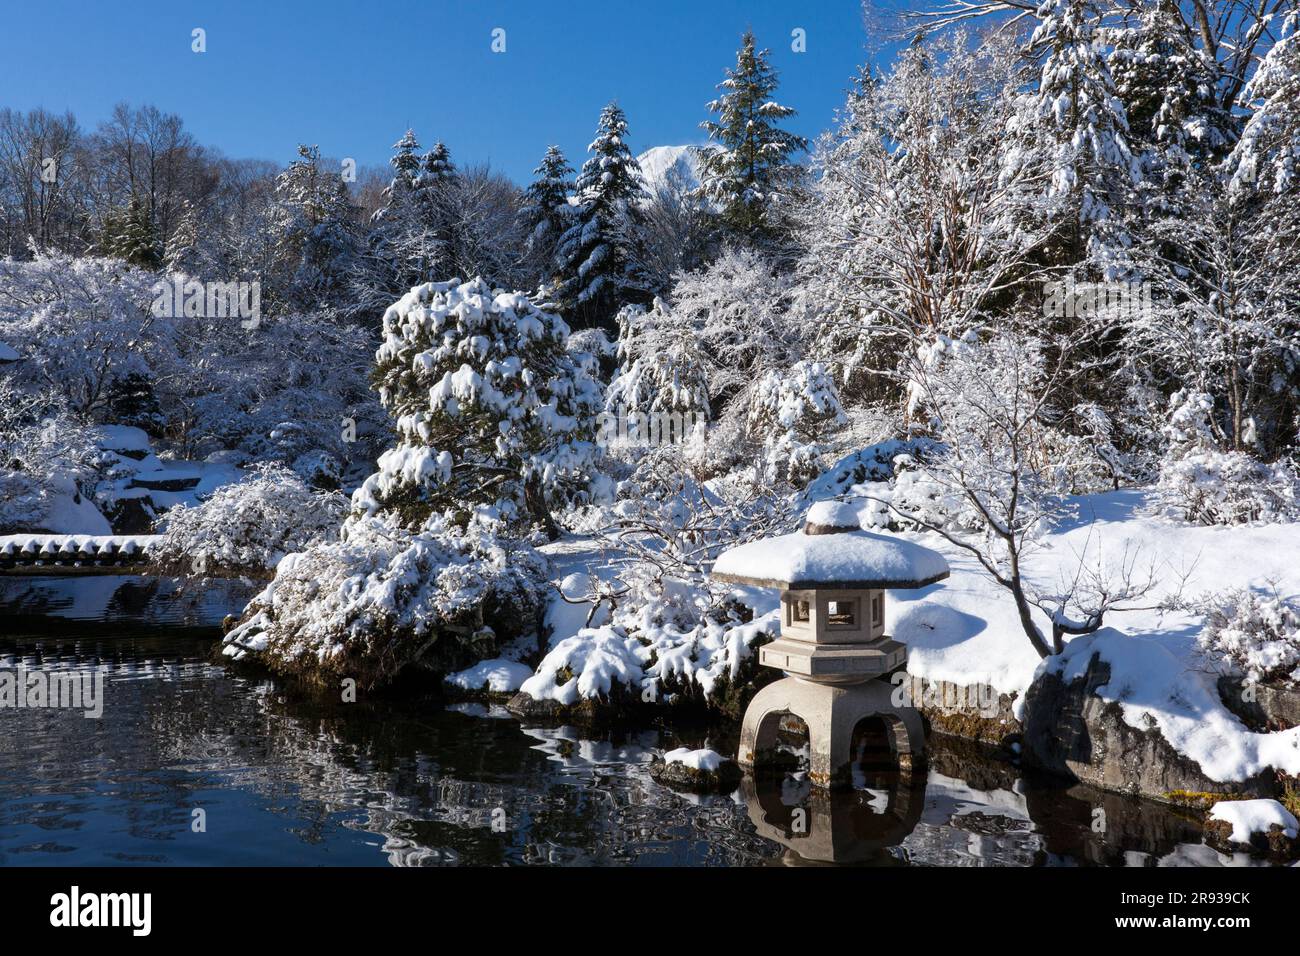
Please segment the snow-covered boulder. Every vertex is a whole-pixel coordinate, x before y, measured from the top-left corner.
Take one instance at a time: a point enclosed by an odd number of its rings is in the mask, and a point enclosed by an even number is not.
[[[1300,826],[1294,814],[1274,798],[1217,802],[1210,810],[1206,827],[1207,842],[1226,852],[1242,851],[1255,852],[1286,859],[1300,854],[1300,844],[1296,841],[1300,833]]]
[[[743,772],[736,761],[710,749],[693,749],[682,747],[654,757],[650,767],[650,774],[657,782],[674,789],[698,793],[732,792],[740,782]]]
[[[1182,660],[1157,641],[1105,628],[1067,643],[1064,653],[1045,660],[1028,690],[1021,713],[1024,730],[1023,753],[1026,763],[1102,788],[1180,803],[1190,794],[1255,797],[1272,796],[1276,791],[1276,770],[1293,775],[1300,771],[1300,729],[1276,733],[1252,733],[1222,703],[1210,676],[1191,671]]]
[[[491,695],[512,694],[517,691],[523,683],[533,675],[533,668],[521,662],[502,658],[495,658],[481,661],[470,667],[447,675],[443,682],[450,687],[470,693],[486,693]]]

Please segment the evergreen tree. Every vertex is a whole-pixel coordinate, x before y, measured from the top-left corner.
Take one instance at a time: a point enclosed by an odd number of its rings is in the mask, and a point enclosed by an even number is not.
[[[572,169],[558,146],[550,145],[541,163],[534,171],[536,178],[525,193],[525,203],[520,212],[525,238],[525,256],[539,283],[548,280],[553,270],[553,260],[558,242],[569,224],[571,207],[568,200],[573,188]]]
[[[447,508],[466,514],[480,504],[492,507],[496,517],[509,521],[538,521],[551,530],[550,505],[585,486],[595,449],[591,423],[600,403],[600,389],[565,347],[570,330],[557,316],[539,311],[524,294],[495,290],[480,278],[464,283],[432,282],[410,290],[383,315],[383,340],[376,356],[375,382],[382,403],[395,419],[398,443],[379,458],[379,471],[365,482],[353,499],[354,507],[365,512],[391,511],[412,529]]]
[[[1124,107],[1117,93],[1100,35],[1100,15],[1091,0],[1044,0],[1037,12],[1040,22],[1030,41],[1030,51],[1043,54],[1038,88],[1020,96],[1010,125],[1004,155],[1004,180],[1031,179],[1041,174],[1048,180],[1046,195],[1032,197],[1041,214],[1055,225],[1059,246],[1055,256],[1061,263],[1073,264],[1091,256],[1105,272],[1112,268],[1114,253],[1128,242],[1122,214],[1135,186],[1142,179],[1140,166],[1128,144],[1129,126]]]
[[[649,301],[650,283],[644,272],[638,247],[641,222],[639,204],[645,197],[639,166],[627,145],[627,124],[624,112],[612,101],[602,111],[595,140],[589,145],[590,158],[585,162],[575,184],[578,203],[574,220],[561,238],[557,250],[558,269],[556,295],[565,310],[579,325],[612,327],[613,317],[624,304]]]
[[[726,79],[717,87],[724,93],[707,107],[719,117],[701,124],[719,147],[702,154],[702,192],[720,208],[724,227],[736,237],[753,244],[766,243],[785,232],[773,207],[774,201],[797,182],[803,169],[789,160],[794,153],[808,148],[806,139],[779,128],[777,122],[795,115],[795,110],[777,103],[772,97],[778,85],[777,74],[768,61],[769,50],[756,50],[753,32],[744,33],[735,68],[726,72]]]
[[[359,243],[356,225],[357,215],[341,176],[320,168],[319,147],[300,145],[298,158],[276,180],[277,209],[275,218],[276,240],[275,263],[278,272],[277,291],[288,306],[302,310],[319,309],[336,309],[345,301],[350,272],[355,266]]]
[[[1232,119],[1219,107],[1216,95],[1220,70],[1216,61],[1197,48],[1174,0],[1154,0],[1144,8],[1136,25],[1117,30],[1109,60],[1116,91],[1123,104],[1129,125],[1131,149],[1144,153],[1148,162],[1159,157],[1165,170],[1184,164],[1218,160],[1235,140]]]
[[[167,238],[163,260],[168,270],[192,273],[197,269],[199,254],[199,226],[196,212],[192,204],[187,200],[183,200],[176,226]]]
[[[369,266],[359,280],[358,299],[367,310],[379,309],[415,285],[435,277],[442,254],[442,246],[430,222],[430,214],[423,197],[420,145],[411,129],[392,148],[396,151],[390,161],[394,174],[383,194],[383,203],[372,217],[372,229],[368,238]]]
[[[439,140],[424,156],[416,186],[425,222],[433,240],[440,247],[435,271],[446,274],[439,278],[450,278],[462,268],[462,238],[460,234],[459,198],[460,178],[446,145]]]
[[[125,208],[113,212],[105,217],[100,245],[105,255],[123,260],[130,264],[144,268],[157,268],[162,262],[162,250],[154,229],[148,208],[140,198],[133,194]]]
[[[1277,42],[1273,45],[1244,89],[1240,98],[1241,104],[1251,110],[1240,139],[1228,161],[1228,171],[1231,177],[1231,192],[1236,196],[1255,194],[1260,196],[1293,197],[1300,184],[1300,12],[1290,12],[1285,18]]]

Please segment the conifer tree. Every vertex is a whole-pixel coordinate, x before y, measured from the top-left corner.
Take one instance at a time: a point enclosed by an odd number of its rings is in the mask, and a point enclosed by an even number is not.
[[[525,239],[525,257],[540,283],[549,279],[554,267],[553,260],[558,242],[569,224],[570,214],[569,197],[573,189],[572,169],[558,146],[550,145],[540,165],[534,171],[536,178],[525,193],[525,203],[520,211]]]
[[[595,140],[589,145],[590,158],[585,161],[575,185],[578,203],[574,220],[560,240],[557,251],[558,268],[556,298],[577,325],[590,327],[598,324],[612,330],[613,317],[624,304],[649,301],[650,282],[642,266],[638,246],[641,215],[639,204],[645,197],[639,166],[627,145],[627,122],[623,110],[613,101],[602,110]]]
[[[156,268],[162,262],[162,250],[154,229],[148,208],[140,198],[133,194],[124,209],[120,209],[106,216],[103,228],[101,247],[106,255],[123,260],[130,264],[145,268]]]
[[[1129,122],[1117,92],[1100,35],[1100,14],[1091,0],[1044,0],[1037,12],[1040,22],[1030,41],[1030,51],[1043,54],[1038,88],[1020,96],[1010,126],[1004,150],[1004,179],[1032,178],[1040,174],[1048,180],[1046,195],[1031,198],[1042,214],[1056,224],[1062,262],[1076,263],[1090,255],[1105,272],[1115,251],[1127,243],[1122,213],[1134,187],[1141,179],[1140,166],[1129,145]]]
[[[372,230],[368,238],[370,270],[364,282],[371,287],[366,298],[369,306],[378,308],[414,285],[432,278],[441,255],[440,244],[429,221],[429,215],[422,194],[420,145],[413,131],[409,130],[392,148],[396,151],[390,161],[394,174],[383,194],[383,205],[372,215]]]
[[[342,177],[321,167],[319,147],[300,145],[298,158],[276,179],[276,263],[289,272],[282,287],[288,305],[299,309],[336,308],[343,302],[359,244],[356,226],[356,212]]]
[[[808,147],[805,139],[778,127],[776,123],[795,115],[795,110],[777,103],[772,97],[778,85],[777,74],[768,61],[769,50],[756,50],[753,31],[745,32],[734,69],[726,71],[726,79],[717,87],[723,94],[707,106],[718,118],[701,124],[718,147],[704,152],[701,167],[702,191],[719,209],[724,227],[737,238],[757,246],[771,241],[784,232],[772,203],[796,184],[803,170],[790,157]]]
[[[416,187],[426,226],[439,249],[435,271],[448,274],[439,277],[449,279],[460,268],[462,243],[459,233],[459,197],[460,177],[445,144],[439,140],[423,157]]]

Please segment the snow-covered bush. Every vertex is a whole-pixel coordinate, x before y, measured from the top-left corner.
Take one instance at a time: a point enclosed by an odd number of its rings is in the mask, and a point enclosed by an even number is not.
[[[1251,683],[1282,680],[1300,684],[1300,608],[1276,595],[1249,590],[1234,590],[1211,600],[1206,610],[1206,624],[1198,636],[1198,645],[1211,661],[1245,677]]]
[[[583,596],[600,605],[602,615],[574,633],[555,635],[551,650],[522,690],[536,700],[554,701],[566,707],[630,703],[693,703],[738,717],[749,695],[768,677],[758,669],[753,649],[777,631],[777,615],[764,606],[761,615],[731,599],[730,588],[711,582],[707,573],[718,552],[736,543],[789,529],[794,520],[792,501],[738,473],[702,482],[693,478],[684,448],[673,446],[650,449],[620,486],[618,501],[603,509],[607,524],[603,530],[613,533],[612,555],[604,563],[615,570],[608,580],[594,579]]]
[[[75,526],[63,527],[72,512],[88,510],[93,521],[95,510],[89,499],[95,475],[94,465],[97,452],[90,431],[71,415],[58,394],[32,395],[16,387],[8,378],[0,379],[0,534],[24,531],[53,531],[78,530]]]
[[[1263,462],[1246,453],[1204,450],[1163,464],[1157,486],[1158,501],[1167,514],[1189,522],[1211,525],[1225,525],[1255,522],[1274,522],[1294,519],[1300,512],[1300,479],[1295,466],[1286,460],[1272,463]]]
[[[821,457],[826,450],[820,442],[833,430],[847,424],[848,419],[842,407],[830,372],[824,364],[803,360],[784,372],[770,371],[758,382],[751,399],[748,420],[750,431],[762,442],[763,452],[758,467],[762,480],[801,487],[823,471]]]
[[[1170,443],[1156,483],[1156,507],[1168,516],[1193,523],[1216,525],[1284,521],[1300,515],[1300,473],[1288,459],[1266,463],[1245,452],[1220,450],[1212,431],[1213,398],[1205,393],[1180,391],[1172,397],[1170,420],[1165,433]]]
[[[376,353],[375,381],[382,403],[395,420],[399,442],[380,456],[378,469],[352,497],[357,513],[397,512],[408,528],[417,529],[430,514],[452,507],[466,511],[487,505],[502,519],[550,522],[549,505],[568,491],[585,486],[596,451],[593,436],[595,413],[600,409],[599,387],[565,348],[569,330],[557,316],[540,311],[524,294],[493,290],[482,281],[431,283],[415,287],[384,313],[382,343]]]
[[[167,512],[161,523],[163,536],[154,553],[156,561],[189,574],[200,575],[224,572],[264,572],[273,569],[285,554],[301,551],[315,543],[336,536],[347,509],[346,498],[337,492],[315,492],[294,472],[279,465],[261,464],[244,480],[222,486],[197,506],[178,505]]]
[[[704,366],[705,360],[698,340],[691,330],[663,300],[656,298],[649,312],[640,306],[626,306],[618,315],[619,334],[617,352],[620,367],[606,391],[605,410],[613,414],[628,413],[674,412],[699,416],[706,421],[710,415],[709,386]]]
[[[324,685],[350,676],[362,687],[375,687],[391,681],[410,666],[445,673],[493,656],[500,642],[530,628],[537,618],[539,596],[544,592],[546,560],[530,547],[499,538],[491,528],[473,519],[464,528],[443,516],[433,516],[422,530],[410,531],[390,514],[349,521],[343,540],[320,542],[279,562],[275,579],[251,602],[243,621],[226,635],[225,654],[239,659],[251,651],[280,672],[294,673]]]

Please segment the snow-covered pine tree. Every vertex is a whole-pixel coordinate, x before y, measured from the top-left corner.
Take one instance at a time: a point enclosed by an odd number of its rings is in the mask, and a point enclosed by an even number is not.
[[[1239,103],[1251,111],[1240,138],[1227,163],[1231,192],[1236,196],[1295,195],[1300,186],[1300,11],[1292,11],[1286,16],[1279,36],[1243,90]],[[1293,197],[1290,216],[1296,218]]]
[[[193,272],[198,265],[199,253],[199,224],[194,205],[187,200],[183,200],[175,228],[167,238],[164,249],[163,261],[168,271],[177,272]]]
[[[641,265],[638,244],[640,213],[638,203],[645,197],[639,166],[627,144],[628,129],[625,114],[615,101],[602,110],[595,140],[587,147],[591,155],[585,162],[574,186],[578,202],[573,221],[558,243],[556,296],[565,311],[581,327],[605,326],[612,331],[613,317],[626,304],[647,302],[650,297],[650,282]]]
[[[1179,170],[1189,164],[1203,165],[1221,159],[1236,139],[1233,119],[1219,106],[1217,94],[1221,72],[1219,64],[1198,46],[1175,0],[1147,0],[1135,22],[1113,31],[1115,43],[1108,57],[1116,91],[1123,104],[1129,127],[1129,148],[1141,154],[1155,177],[1175,189]]]
[[[379,458],[379,469],[353,497],[354,509],[363,514],[394,513],[406,527],[417,528],[432,515],[450,510],[465,513],[484,506],[508,524],[538,522],[551,528],[550,504],[567,487],[584,486],[593,454],[594,417],[600,406],[599,388],[565,347],[569,329],[558,316],[540,311],[524,294],[494,290],[480,278],[466,283],[427,283],[411,290],[385,312],[374,377],[381,401],[395,421],[399,442]]]
[[[774,204],[799,181],[803,169],[790,158],[808,147],[806,139],[778,127],[777,123],[794,115],[796,111],[772,99],[778,84],[777,74],[769,62],[769,50],[757,50],[753,31],[745,31],[734,69],[727,70],[725,80],[716,87],[723,93],[706,107],[718,116],[701,124],[719,148],[702,152],[701,171],[702,191],[721,211],[722,224],[733,237],[750,244],[762,246],[774,242],[786,233]]]
[[[1092,0],[1043,0],[1037,11],[1039,22],[1026,51],[1042,60],[1037,88],[1020,95],[1008,131],[1003,156],[1003,179],[1007,182],[1043,168],[1050,179],[1045,196],[1031,196],[1037,215],[1056,225],[1059,264],[1074,265],[1090,257],[1106,278],[1121,268],[1115,264],[1116,253],[1129,242],[1124,217],[1135,186],[1142,180],[1141,166],[1128,144],[1129,123],[1110,71],[1099,9]]]
[[[573,188],[573,170],[557,145],[550,145],[540,164],[534,171],[536,178],[525,193],[525,203],[520,212],[524,233],[526,237],[524,254],[531,272],[539,284],[550,279],[557,245],[569,223],[571,209],[568,200]]]
[[[459,267],[461,238],[459,234],[458,198],[457,194],[460,187],[460,176],[451,158],[448,147],[440,140],[422,158],[420,171],[416,183],[418,200],[422,208],[424,220],[434,240],[441,246],[440,271],[455,273]]]
[[[319,147],[299,145],[299,156],[276,180],[277,209],[274,218],[276,267],[286,274],[280,292],[290,307],[303,311],[338,308],[346,299],[350,271],[354,266],[359,246],[357,215],[342,177],[321,167]]]
[[[150,269],[158,267],[162,260],[162,250],[154,229],[148,207],[137,195],[132,194],[126,206],[106,216],[102,231],[101,246],[105,255],[122,260],[132,265]]]
[[[365,267],[352,277],[358,311],[378,314],[405,291],[437,274],[444,263],[445,249],[432,224],[422,185],[420,145],[413,131],[409,130],[393,147],[395,151],[390,163],[394,174],[383,194],[383,203],[372,216]]]

